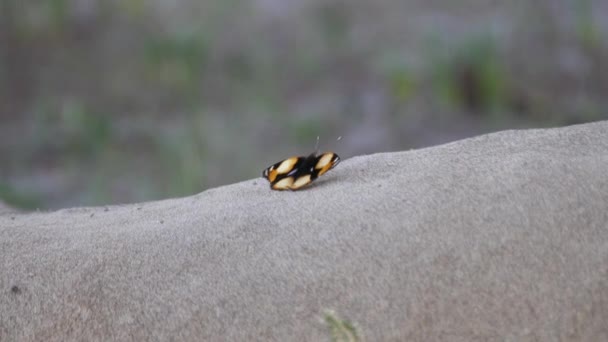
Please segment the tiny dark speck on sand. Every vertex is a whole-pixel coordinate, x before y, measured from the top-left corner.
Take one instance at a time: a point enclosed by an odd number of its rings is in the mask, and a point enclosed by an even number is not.
[[[105,209],[104,207],[104,212],[108,212],[109,210],[110,209],[106,207]]]
[[[18,286],[14,285],[13,287],[12,285],[11,292],[15,294],[19,294],[21,293],[21,289]]]
[[[11,220],[15,220],[15,217],[13,216],[12,215]]]
[[[94,217],[94,213],[91,213],[90,216],[91,218]]]
[[[160,223],[163,224],[164,222],[164,220],[160,220]]]

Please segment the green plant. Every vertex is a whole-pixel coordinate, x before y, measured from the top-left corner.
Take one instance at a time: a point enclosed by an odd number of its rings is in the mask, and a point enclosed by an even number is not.
[[[163,173],[167,180],[165,193],[172,196],[178,196],[189,195],[203,186],[205,171],[205,147],[201,138],[200,125],[194,119],[192,124],[185,128],[181,129],[176,135],[170,136],[158,137],[159,157],[162,165]]]
[[[112,126],[110,118],[105,115],[94,113],[88,110],[81,102],[75,101],[64,106],[60,114],[61,123],[66,129],[66,136],[68,143],[68,149],[78,154],[87,155],[94,155],[100,152],[106,145],[110,141],[112,133]]]
[[[419,85],[417,79],[419,75],[415,72],[410,64],[404,52],[398,49],[388,49],[380,53],[373,63],[374,71],[379,74],[387,85],[391,95],[400,103],[404,103],[411,99],[416,95],[416,91]]]
[[[26,194],[16,190],[8,184],[0,183],[0,199],[8,204],[17,208],[26,209],[33,209],[41,207],[41,200],[37,198],[32,194]]]
[[[600,46],[602,41],[601,37],[602,33],[598,25],[594,20],[592,13],[592,7],[589,0],[580,0],[572,3],[576,14],[576,24],[575,31],[584,47],[592,49]]]
[[[333,342],[354,342],[361,341],[357,329],[354,324],[347,320],[343,320],[338,317],[334,311],[330,310],[326,310],[324,313],[324,320],[326,324],[330,331],[330,335]]]
[[[150,38],[145,47],[145,63],[152,78],[162,84],[182,90],[193,92],[197,87],[201,78],[208,57],[206,40],[199,34],[190,34],[190,35],[155,37]]]
[[[434,51],[431,58],[431,75],[433,87],[443,103],[454,105],[476,112],[490,112],[505,106],[508,102],[507,84],[508,82],[506,70],[499,56],[495,42],[491,37],[474,37],[455,48],[453,52],[449,52],[440,45]]]

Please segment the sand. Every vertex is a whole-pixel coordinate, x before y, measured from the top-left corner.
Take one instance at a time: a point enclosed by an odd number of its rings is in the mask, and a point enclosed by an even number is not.
[[[348,158],[306,190],[297,192],[272,192],[263,178],[212,189],[190,197],[118,206],[67,209],[46,213],[0,213],[0,341],[39,341],[178,340],[205,341],[330,341],[330,332],[322,317],[326,309],[356,324],[359,336],[368,341],[495,341],[561,340],[608,341],[608,121],[563,128],[505,131],[424,149]]]

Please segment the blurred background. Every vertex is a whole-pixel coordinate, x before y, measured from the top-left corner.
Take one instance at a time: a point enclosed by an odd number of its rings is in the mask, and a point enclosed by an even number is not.
[[[357,155],[424,147],[492,131],[514,128],[559,126],[608,119],[608,0],[481,1],[477,0],[430,1],[366,0],[181,0],[0,0],[0,201],[24,209],[48,209],[133,202],[194,194],[213,187],[259,177],[263,168],[286,157],[312,153],[318,135],[323,150],[334,150],[344,159]]]

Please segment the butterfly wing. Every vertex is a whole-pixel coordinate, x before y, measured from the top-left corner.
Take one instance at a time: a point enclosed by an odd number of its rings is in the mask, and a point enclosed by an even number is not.
[[[269,180],[271,189],[276,190],[298,190],[307,186],[318,177],[336,166],[340,159],[334,152],[328,152],[317,156],[313,153],[307,157],[291,157],[275,164],[267,168],[263,171],[263,177]]]
[[[277,190],[286,190],[290,188],[294,181],[294,177],[301,168],[302,164],[306,161],[307,157],[291,157],[270,166],[263,171],[263,177],[267,179],[271,184],[271,188]]]
[[[332,152],[327,152],[318,156],[315,161],[315,167],[314,167],[316,174],[315,178],[322,175],[336,166],[340,161],[340,159],[338,155]]]

